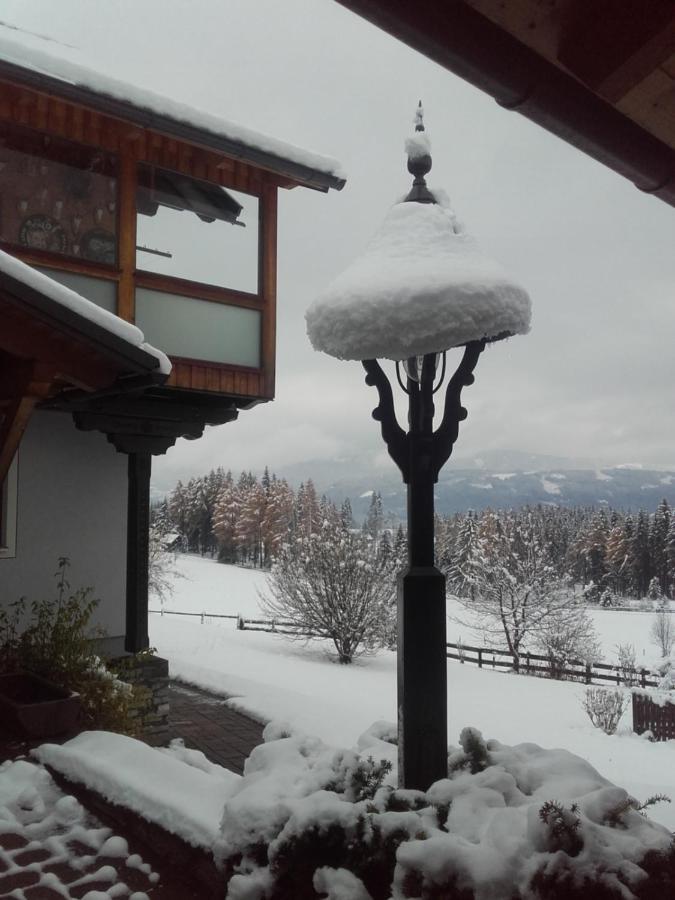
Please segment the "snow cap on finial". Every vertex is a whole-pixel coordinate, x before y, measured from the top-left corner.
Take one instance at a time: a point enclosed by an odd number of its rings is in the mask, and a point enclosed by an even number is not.
[[[423,111],[420,103],[415,116],[415,131],[406,142],[409,171],[416,177],[408,197],[394,205],[364,251],[314,301],[306,313],[307,333],[314,348],[341,359],[366,360],[381,358],[397,360],[439,352],[474,341],[494,341],[511,335],[527,333],[530,329],[531,301],[527,293],[499,264],[482,253],[474,239],[459,226],[449,203],[440,190],[434,198],[423,179],[431,167],[430,147],[423,123]]]
[[[424,112],[421,99],[415,113],[415,133],[405,140],[405,151],[408,157],[407,169],[414,177],[413,186],[404,201],[426,203],[436,203],[435,198],[428,189],[424,176],[431,170],[432,164],[429,139],[425,131],[423,119]]]
[[[423,122],[424,111],[421,100],[419,100],[417,109],[416,107],[414,122],[415,124],[415,129],[417,132],[425,130]]]

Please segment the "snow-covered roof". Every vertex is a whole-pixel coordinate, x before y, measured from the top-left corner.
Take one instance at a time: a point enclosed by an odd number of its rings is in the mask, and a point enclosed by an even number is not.
[[[74,291],[5,252],[0,250],[0,288],[6,275],[62,308],[67,309],[129,345],[156,359],[159,373],[168,375],[171,371],[171,364],[167,356],[160,350],[145,342],[143,332],[136,326],[103,309]]]
[[[463,231],[444,197],[437,191],[435,203],[399,202],[392,207],[380,229],[363,252],[312,304],[306,314],[308,335],[314,348],[341,359],[361,360],[375,358],[402,359],[415,355],[437,352],[475,340],[527,333],[530,327],[531,305],[528,294],[498,263],[484,255],[473,238]]]
[[[345,176],[339,163],[334,159],[306,150],[237,124],[224,118],[163,96],[147,89],[95,70],[79,61],[73,47],[65,47],[47,38],[26,32],[0,22],[0,73],[25,83],[136,123],[188,141],[193,141],[282,174],[308,186],[326,190],[331,187],[339,190],[344,186]]]

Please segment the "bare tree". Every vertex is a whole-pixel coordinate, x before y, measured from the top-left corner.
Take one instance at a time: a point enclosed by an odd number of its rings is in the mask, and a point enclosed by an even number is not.
[[[655,612],[650,631],[650,637],[652,641],[659,649],[663,658],[669,657],[675,642],[675,624],[672,614],[664,609]]]
[[[175,565],[175,554],[167,549],[167,533],[161,524],[154,524],[150,526],[149,537],[148,582],[148,590],[163,604],[172,594],[175,579],[181,577]]]
[[[459,619],[463,625],[482,631],[492,643],[505,643],[514,657],[514,667],[518,670],[523,649],[546,647],[559,658],[580,658],[596,652],[592,623],[585,616],[581,602],[560,579],[532,521],[528,519],[521,521],[493,514],[484,517],[475,540],[471,557],[465,567],[465,577],[473,590],[458,598],[467,614]]]
[[[319,528],[308,534],[302,534],[279,550],[268,584],[269,596],[261,596],[263,608],[267,614],[290,621],[300,629],[332,640],[341,663],[350,663],[356,654],[386,643],[387,623],[393,611],[392,599],[395,591],[395,567],[391,559],[378,555],[370,538],[366,534],[350,532],[336,512],[322,522]]]

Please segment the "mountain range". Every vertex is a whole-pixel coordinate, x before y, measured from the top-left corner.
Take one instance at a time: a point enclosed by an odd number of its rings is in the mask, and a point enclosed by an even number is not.
[[[436,490],[436,511],[443,516],[472,509],[519,507],[526,504],[607,507],[635,511],[641,508],[652,512],[663,497],[675,506],[675,471],[647,469],[635,464],[630,464],[599,467],[589,460],[542,456],[512,451],[492,451],[471,459],[451,459],[442,471]],[[395,466],[387,460],[380,466],[357,459],[308,461],[276,470],[278,476],[285,477],[294,487],[311,477],[318,491],[339,504],[346,498],[350,499],[355,518],[360,521],[365,516],[374,490],[381,494],[384,511],[403,521],[406,513],[406,489]]]

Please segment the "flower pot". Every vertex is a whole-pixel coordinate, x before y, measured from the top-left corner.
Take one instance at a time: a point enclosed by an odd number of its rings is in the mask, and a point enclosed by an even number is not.
[[[0,676],[0,721],[18,736],[25,739],[42,738],[56,736],[72,730],[76,726],[81,710],[79,695],[56,685],[46,679],[27,672],[17,672]]]

